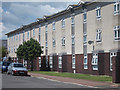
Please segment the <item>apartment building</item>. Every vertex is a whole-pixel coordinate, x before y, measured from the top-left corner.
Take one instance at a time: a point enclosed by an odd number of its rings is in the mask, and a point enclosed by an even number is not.
[[[116,57],[117,60],[120,56],[120,21],[119,23],[120,17],[120,1],[112,2],[84,2],[80,1],[77,5],[69,5],[66,9],[62,11],[49,16],[44,16],[44,18],[37,18],[37,21],[32,23],[28,25],[25,25],[13,31],[6,34],[7,36],[9,56],[14,60],[18,60],[16,55],[15,53],[19,45],[28,40],[31,38],[33,38],[39,42],[42,47],[43,45],[43,54],[35,60],[34,65],[35,63],[35,69],[39,70],[49,70],[63,72],[81,73],[99,75],[112,75],[113,63],[113,57]],[[24,59],[22,62],[28,63]]]

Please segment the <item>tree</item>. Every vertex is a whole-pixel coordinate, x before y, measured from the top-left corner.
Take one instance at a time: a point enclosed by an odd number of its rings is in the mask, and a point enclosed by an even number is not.
[[[7,55],[7,51],[5,47],[1,46],[3,47],[0,47],[0,57],[2,57],[2,58],[6,56]]]
[[[20,45],[18,48],[16,53],[18,58],[20,59],[29,60],[31,61],[31,71],[33,71],[33,60],[34,60],[38,57],[40,57],[42,53],[43,53],[42,48],[37,40],[35,40],[31,38],[31,39],[26,42],[26,41],[22,44],[24,45]]]

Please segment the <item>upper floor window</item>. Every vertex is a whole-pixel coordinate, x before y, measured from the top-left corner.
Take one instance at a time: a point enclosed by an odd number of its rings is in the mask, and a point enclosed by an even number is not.
[[[93,70],[98,70],[98,54],[93,54],[92,63]]]
[[[85,11],[83,14],[83,22],[86,22],[87,20],[87,13]]]
[[[54,31],[55,29],[55,22],[53,22],[52,27]]]
[[[76,44],[75,43],[75,36],[72,36],[72,45]]]
[[[23,30],[23,43],[25,40],[25,34]]]
[[[99,42],[102,40],[101,34],[101,30],[99,28],[96,32],[96,41]]]
[[[75,23],[74,16],[72,16],[71,19],[72,20],[71,23],[74,24]]]
[[[98,7],[96,9],[96,18],[98,18],[96,19],[101,18],[101,9],[102,8]]]
[[[35,29],[33,29],[33,38],[35,35]]]
[[[46,34],[48,30],[48,25],[46,23],[45,28]]]
[[[56,41],[57,40],[53,39],[53,47],[56,47]]]
[[[119,14],[120,10],[120,2],[116,2],[114,5],[114,15]]]
[[[27,37],[29,40],[29,30],[27,33]]]
[[[120,40],[120,26],[115,26],[114,29],[114,36],[115,40]]]
[[[21,38],[20,32],[19,35],[19,42]]]
[[[39,26],[39,36],[41,32],[41,26]]]
[[[87,34],[84,34],[83,37],[83,42],[85,46],[87,43]]]
[[[62,40],[62,46],[65,46],[65,37],[62,37],[61,42]]]
[[[63,18],[61,22],[62,28],[65,28],[65,20]]]

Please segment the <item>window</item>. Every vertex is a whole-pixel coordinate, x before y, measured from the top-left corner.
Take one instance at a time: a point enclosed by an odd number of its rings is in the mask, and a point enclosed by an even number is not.
[[[53,47],[56,47],[56,42],[54,38],[53,41]]]
[[[19,42],[21,40],[21,36],[19,32]]]
[[[28,30],[27,37],[29,40],[29,32]]]
[[[101,30],[99,28],[96,32],[96,41],[99,42],[102,40],[101,35]]]
[[[115,15],[119,14],[120,10],[120,3],[115,3],[114,6],[114,15]]]
[[[110,55],[110,71],[112,71],[112,58],[113,56],[117,56],[117,53],[113,52],[111,52]]]
[[[115,40],[119,40],[120,38],[120,26],[115,26],[114,29],[114,36]]]
[[[62,28],[65,28],[65,20],[63,18],[61,22]]]
[[[46,67],[48,67],[48,56],[46,56]]]
[[[88,69],[87,60],[87,55],[84,55],[84,69]]]
[[[18,34],[16,34],[16,42],[18,39]]]
[[[33,37],[35,37],[35,29],[33,29]]]
[[[96,17],[97,19],[101,18],[101,9],[102,8],[98,7],[96,9]]]
[[[83,14],[83,22],[85,23],[87,20],[87,13],[85,11]]]
[[[52,25],[53,31],[55,30],[55,23],[54,21]]]
[[[61,42],[62,40],[62,46],[65,46],[65,37],[62,37]]]
[[[39,57],[39,67],[41,67],[41,57]]]
[[[46,47],[48,47],[48,42],[46,40]]]
[[[74,18],[74,16],[71,17],[72,22],[70,23],[74,24],[75,23]]]
[[[62,68],[62,56],[59,56],[59,68]]]
[[[75,55],[72,55],[72,68],[75,68]]]
[[[92,66],[93,70],[98,70],[98,54],[93,54],[92,62]]]
[[[45,28],[46,34],[48,30],[48,27],[46,23]]]
[[[23,30],[23,43],[25,40],[25,34]]]
[[[53,58],[54,57],[50,56],[50,61],[49,65],[50,63],[50,68],[53,68]]]
[[[39,35],[41,32],[41,26],[39,24]]]
[[[83,42],[85,46],[87,43],[87,34],[84,34],[83,37]]]
[[[76,44],[75,43],[75,36],[72,36],[72,45]]]

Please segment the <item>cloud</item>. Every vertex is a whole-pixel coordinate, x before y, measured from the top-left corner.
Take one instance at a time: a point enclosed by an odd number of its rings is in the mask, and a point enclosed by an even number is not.
[[[20,3],[16,2],[18,3],[13,2],[15,3],[11,3],[7,2],[7,3],[4,2],[2,6],[2,8],[0,8],[0,11],[2,11],[2,23],[4,24],[4,28],[2,28],[3,30],[3,37],[5,37],[5,35],[4,34],[9,32],[18,28],[22,25],[25,25],[33,22],[37,19],[35,18],[41,18],[45,15],[50,15],[54,13],[56,13],[62,10],[66,9],[68,4],[66,3],[45,3],[39,2],[35,3],[34,1],[33,3],[27,2],[29,3],[25,2]]]

